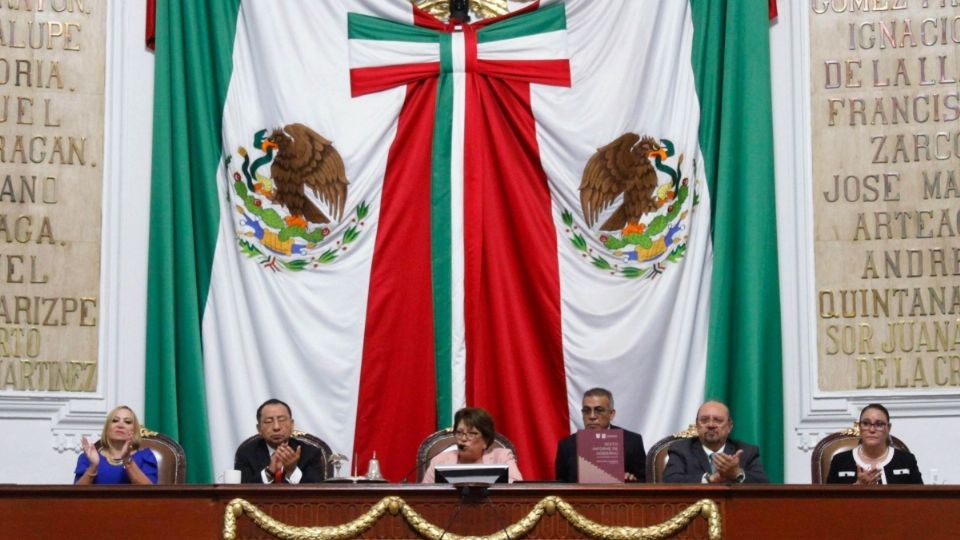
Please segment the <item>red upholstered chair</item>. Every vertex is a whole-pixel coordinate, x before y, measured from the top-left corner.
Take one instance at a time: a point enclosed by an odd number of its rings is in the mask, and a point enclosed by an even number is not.
[[[820,440],[814,449],[811,458],[811,475],[813,484],[824,484],[829,474],[830,467],[833,456],[841,452],[855,448],[859,444],[860,434],[859,424],[855,421],[852,427],[838,432],[832,433]],[[908,447],[899,438],[891,436],[893,448],[909,452]]]
[[[649,450],[647,454],[646,469],[646,479],[648,483],[662,483],[663,474],[667,461],[668,452],[671,445],[677,442],[697,437],[696,427],[691,423],[685,430],[675,433],[656,442]]]
[[[452,428],[447,428],[429,435],[421,444],[417,453],[417,482],[421,482],[432,458],[456,444],[456,437]],[[500,433],[496,433],[493,447],[500,447],[509,449],[513,452],[515,457],[518,457],[516,450],[512,442]]]

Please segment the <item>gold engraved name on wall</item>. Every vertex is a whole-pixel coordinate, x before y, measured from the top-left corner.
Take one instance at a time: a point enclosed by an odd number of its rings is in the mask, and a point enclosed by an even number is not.
[[[0,8],[0,394],[31,392],[93,392],[97,391],[100,264],[100,232],[104,119],[105,26],[106,2],[92,0],[61,0],[53,1],[3,1]],[[134,245],[123,249],[143,249]]]
[[[830,391],[921,392],[960,387],[960,71],[960,0],[913,0],[841,1],[813,0],[809,3],[811,56],[811,114],[816,292],[819,389]]]

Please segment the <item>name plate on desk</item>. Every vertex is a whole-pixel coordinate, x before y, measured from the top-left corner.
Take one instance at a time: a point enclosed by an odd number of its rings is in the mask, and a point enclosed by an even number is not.
[[[595,430],[587,429],[578,431],[577,437],[578,483],[624,483],[625,468],[624,451],[624,433],[622,429],[612,428],[613,429]]]

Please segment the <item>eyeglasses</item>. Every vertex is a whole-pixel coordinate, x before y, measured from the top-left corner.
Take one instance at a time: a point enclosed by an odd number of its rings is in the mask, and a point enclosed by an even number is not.
[[[592,415],[601,416],[605,415],[611,411],[603,407],[590,407],[584,406],[581,410],[582,416],[590,416]]]
[[[702,416],[697,418],[697,423],[701,425],[705,425],[711,423],[711,422],[717,424],[722,424],[726,423],[727,419],[728,418],[716,416]]]
[[[886,429],[889,424],[883,421],[872,422],[868,421],[859,421],[859,425],[862,430],[868,430],[872,428],[876,429],[878,431],[882,431]]]
[[[470,432],[464,431],[459,430],[454,432],[455,437],[458,439],[464,438],[470,441],[475,440],[481,436],[481,433],[477,431],[468,431]]]

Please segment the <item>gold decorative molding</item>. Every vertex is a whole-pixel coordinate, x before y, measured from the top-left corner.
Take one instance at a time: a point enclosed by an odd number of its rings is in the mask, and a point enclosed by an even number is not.
[[[503,15],[509,12],[507,0],[470,0],[469,5],[470,11],[474,13],[478,18],[485,19]],[[413,4],[437,18],[444,21],[448,20],[450,15],[449,4],[449,0],[410,0]]]
[[[721,519],[717,504],[709,499],[703,499],[688,507],[672,518],[660,524],[644,527],[608,526],[597,523],[583,516],[573,506],[556,496],[549,496],[539,501],[527,515],[503,530],[483,537],[465,537],[448,532],[429,522],[398,496],[388,496],[373,505],[368,511],[352,521],[341,525],[317,527],[299,527],[283,524],[263,512],[253,504],[243,499],[233,499],[227,506],[224,517],[223,540],[237,540],[237,519],[245,514],[262,530],[281,540],[349,540],[359,536],[371,528],[387,511],[392,515],[400,514],[412,529],[427,540],[438,540],[442,537],[452,540],[503,540],[525,536],[534,528],[544,514],[552,516],[557,512],[577,530],[590,538],[608,540],[657,540],[670,538],[686,527],[698,516],[704,517],[708,524],[708,539],[721,540]]]
[[[357,537],[372,527],[383,514],[388,511],[395,515],[403,501],[397,497],[386,497],[375,504],[365,513],[352,521],[342,525],[321,527],[300,527],[287,525],[274,519],[246,500],[238,498],[231,501],[227,506],[224,517],[223,540],[235,540],[237,536],[236,521],[244,513],[260,528],[274,537],[284,540],[307,540],[311,539],[322,540],[348,540]]]
[[[572,506],[558,497],[552,496],[544,499],[540,504],[551,498],[556,499],[558,512],[580,532],[592,538],[608,540],[618,540],[629,539],[658,540],[670,538],[686,527],[698,516],[702,516],[708,521],[708,539],[713,540],[718,540],[722,539],[720,514],[716,503],[709,499],[703,499],[685,509],[672,518],[660,524],[644,527],[607,526],[596,523],[579,514]]]

